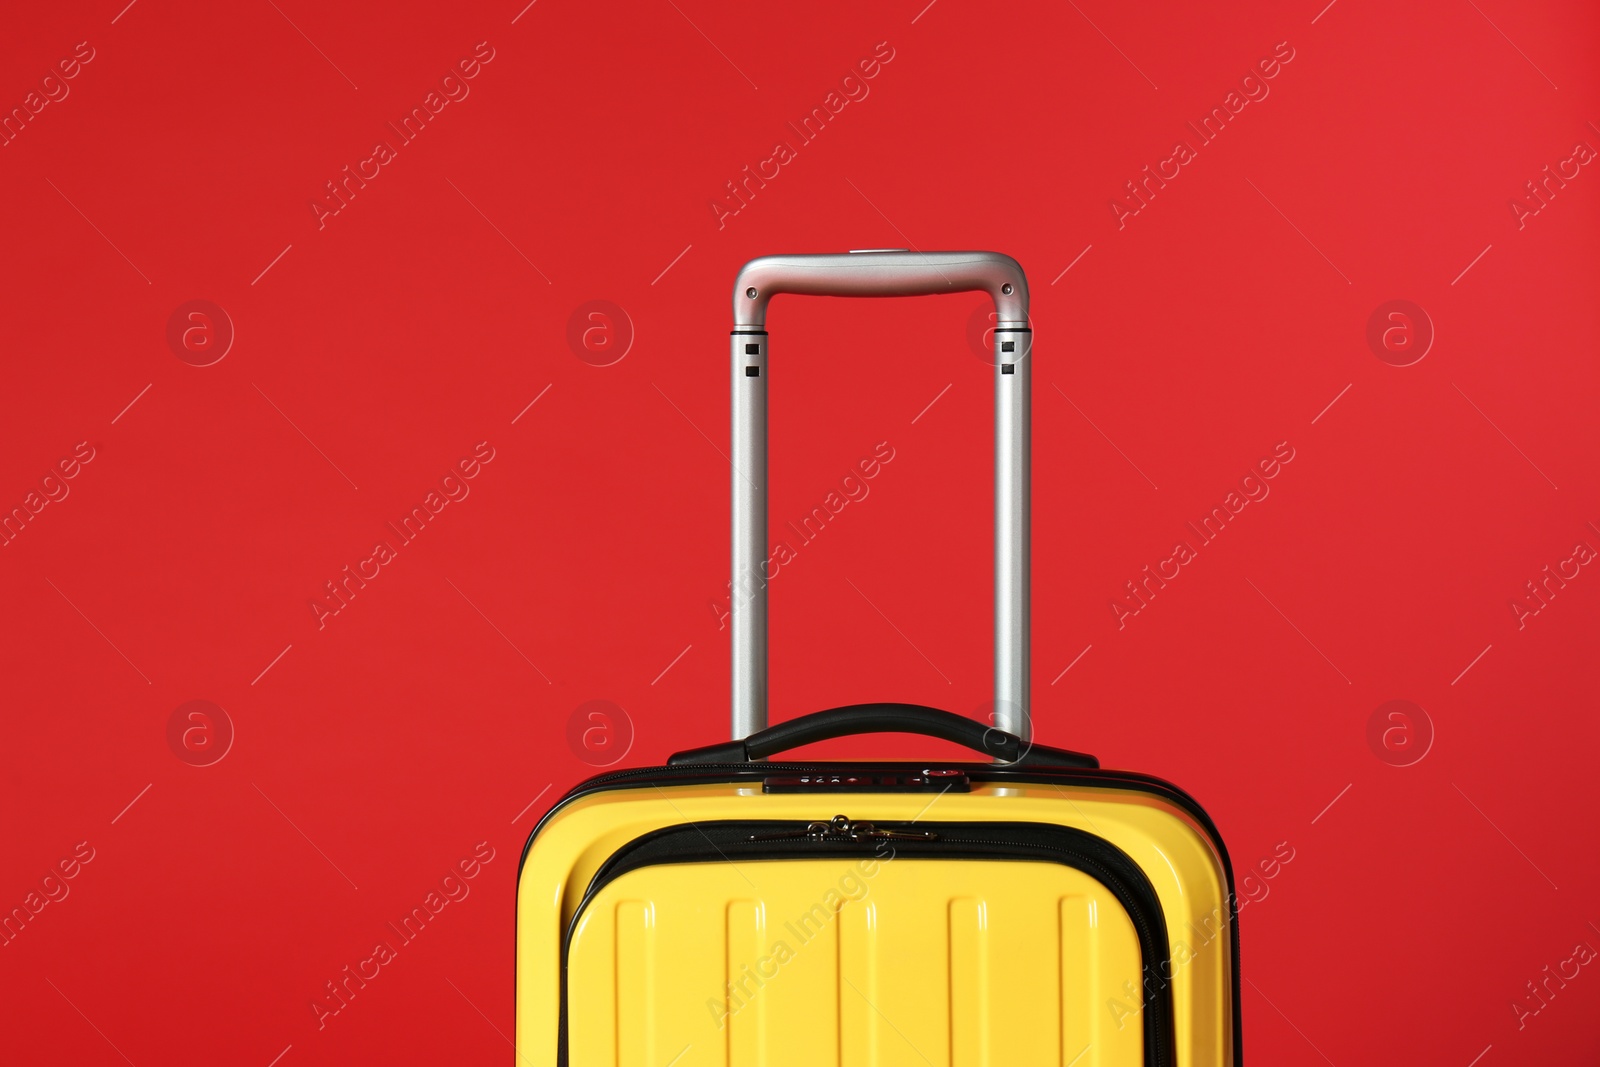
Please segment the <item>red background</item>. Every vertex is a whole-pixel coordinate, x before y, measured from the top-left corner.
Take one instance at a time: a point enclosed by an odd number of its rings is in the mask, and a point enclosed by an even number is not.
[[[1509,201],[1583,142],[1598,146],[1596,12],[1578,3],[1005,5],[949,0],[783,7],[685,0],[625,4],[111,3],[11,11],[0,51],[0,103],[11,109],[82,40],[95,56],[0,154],[7,213],[0,502],[9,513],[80,440],[95,456],[0,554],[5,724],[0,904],[9,914],[81,840],[95,856],[0,952],[7,1062],[252,1064],[510,1062],[516,856],[539,813],[602,758],[568,741],[569,718],[587,700],[614,700],[632,723],[631,764],[724,735],[729,646],[711,607],[727,580],[727,325],[734,272],[757,254],[886,246],[1001,249],[1028,269],[1035,299],[1034,694],[1039,737],[1182,783],[1214,813],[1242,873],[1286,841],[1295,853],[1242,912],[1245,1044],[1254,1063],[1592,1064],[1599,1050],[1600,976],[1589,966],[1520,1026],[1513,1001],[1583,942],[1600,949],[1594,649],[1600,581],[1585,568],[1520,629],[1510,601],[1581,542],[1600,548],[1594,437],[1598,184],[1587,166],[1520,228]],[[876,303],[780,300],[772,313],[773,525],[806,512],[882,440],[896,457],[773,584],[773,717],[877,697],[980,712],[988,686],[990,373],[964,340],[979,296]],[[320,1031],[310,1002],[482,840],[496,851],[471,890]],[[415,542],[321,629],[309,604],[483,440],[496,456]],[[1283,41],[1294,51],[1269,88],[1120,230],[1109,202]],[[320,228],[309,203],[482,40],[495,57],[396,159]],[[1296,458],[1122,630],[1109,603],[1282,441]],[[721,229],[709,203],[884,41],[894,51],[868,88]],[[1421,305],[1437,335],[1423,360],[1396,368],[1368,348],[1368,316],[1393,298]],[[223,307],[237,336],[220,363],[190,366],[167,344],[168,317],[194,298]],[[568,317],[594,298],[623,307],[636,337],[620,363],[594,367],[567,344]],[[195,767],[167,740],[174,709],[193,699],[221,705],[236,735],[222,761]],[[1390,699],[1421,706],[1387,746],[1368,743],[1368,719]]]

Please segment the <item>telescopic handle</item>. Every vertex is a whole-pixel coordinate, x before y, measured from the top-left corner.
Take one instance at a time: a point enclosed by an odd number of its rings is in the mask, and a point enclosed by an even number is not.
[[[1029,739],[1029,576],[1031,332],[1028,325],[1028,288],[1021,266],[1010,257],[994,252],[915,252],[900,250],[876,250],[851,253],[767,256],[750,261],[740,270],[733,293],[734,323],[731,340],[732,410],[732,736],[739,740],[767,727],[767,592],[763,566],[767,550],[767,306],[772,297],[782,293],[841,296],[905,296],[982,290],[994,301],[995,463],[994,726],[1008,733]]]

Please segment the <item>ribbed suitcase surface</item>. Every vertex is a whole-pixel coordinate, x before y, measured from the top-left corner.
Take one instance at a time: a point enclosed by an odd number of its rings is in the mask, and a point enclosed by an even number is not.
[[[786,1063],[851,1067],[973,1067],[1010,1064],[1139,1067],[1142,1053],[1141,1027],[1118,1023],[1105,1005],[1140,984],[1140,952],[1132,920],[1104,886],[1079,871],[1050,863],[871,859],[684,864],[635,871],[614,881],[588,904],[567,952],[572,1067],[716,1067]]]

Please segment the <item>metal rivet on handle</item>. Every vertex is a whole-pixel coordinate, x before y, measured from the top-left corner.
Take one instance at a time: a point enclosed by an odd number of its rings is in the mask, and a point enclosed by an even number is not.
[[[750,299],[754,299],[758,296],[758,291],[754,286],[746,289],[746,297]]]
[[[1013,288],[1009,282],[1003,285],[1001,290],[1003,294],[1008,295],[1012,294]]]

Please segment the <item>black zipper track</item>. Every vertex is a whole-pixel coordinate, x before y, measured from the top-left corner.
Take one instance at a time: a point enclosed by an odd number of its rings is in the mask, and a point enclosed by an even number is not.
[[[1240,941],[1235,880],[1230,855],[1213,820],[1194,798],[1180,787],[1154,776],[1128,771],[1075,768],[1031,768],[1023,770],[989,762],[960,764],[936,760],[938,766],[961,770],[974,782],[1030,783],[1115,789],[1154,795],[1173,803],[1197,822],[1218,854],[1225,878],[1229,924],[1233,1067],[1243,1067]],[[545,824],[569,803],[594,793],[615,789],[659,787],[690,783],[757,783],[773,773],[845,773],[915,771],[929,765],[929,761],[904,761],[777,763],[768,762],[661,766],[629,769],[597,775],[575,785],[541,817],[529,835],[519,860],[517,883],[520,891],[521,873],[533,843]],[[565,1058],[563,1007],[561,1058]]]
[[[567,967],[571,936],[590,902],[607,885],[626,874],[649,866],[685,863],[806,858],[858,858],[889,845],[892,858],[961,858],[1054,862],[1079,870],[1107,887],[1132,920],[1141,948],[1143,977],[1141,1003],[1145,1067],[1174,1067],[1175,1017],[1170,983],[1171,965],[1170,943],[1158,894],[1136,862],[1109,841],[1082,830],[1050,824],[1007,822],[876,823],[879,830],[935,834],[934,841],[883,837],[818,837],[803,834],[809,823],[777,820],[729,820],[667,827],[642,836],[618,849],[595,873],[563,936],[558,1064],[567,1064]],[[796,832],[796,837],[752,841],[756,835]]]

